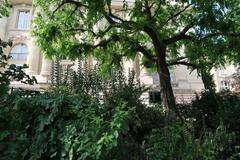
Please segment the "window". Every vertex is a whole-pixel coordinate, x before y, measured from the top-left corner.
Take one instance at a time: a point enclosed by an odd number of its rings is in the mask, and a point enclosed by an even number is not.
[[[220,68],[219,71],[219,75],[222,76],[226,75],[226,73],[227,73],[225,68]]]
[[[149,94],[149,103],[161,103],[161,96],[159,91],[150,91]]]
[[[27,58],[28,53],[28,49],[26,45],[24,44],[19,44],[15,46],[14,46],[11,51],[10,54],[11,58],[15,60],[26,60]]]
[[[175,80],[175,76],[173,71],[170,71],[170,80],[172,84]]]
[[[225,80],[223,80],[220,82],[221,84],[220,86],[221,90],[228,90],[230,87],[230,82]]]
[[[30,27],[30,11],[19,11],[18,19],[17,26],[18,29],[29,29]]]

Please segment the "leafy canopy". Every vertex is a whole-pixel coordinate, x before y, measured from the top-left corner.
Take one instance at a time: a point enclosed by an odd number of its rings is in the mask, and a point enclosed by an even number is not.
[[[75,1],[69,0],[39,0],[34,2],[39,10],[37,18],[35,19],[34,34],[37,38],[38,43],[45,53],[49,56],[64,55],[70,58],[76,58],[93,53],[103,64],[107,65],[118,64],[122,57],[134,58],[139,51],[144,57],[143,61],[146,66],[153,67],[152,62],[159,56],[156,52],[156,47],[166,47],[167,53],[168,65],[187,65],[193,67],[204,67],[208,64],[217,66],[223,64],[227,61],[233,61],[238,62],[239,58],[240,26],[239,8],[240,0],[212,0],[208,1],[198,0],[181,0],[177,1],[167,0],[141,0],[129,1],[123,0],[123,3],[116,7],[116,2],[109,0],[79,0]],[[185,45],[185,54],[181,54],[181,47]]]

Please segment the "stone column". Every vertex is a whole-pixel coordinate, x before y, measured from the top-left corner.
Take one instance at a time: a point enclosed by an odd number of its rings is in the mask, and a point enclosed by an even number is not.
[[[7,22],[7,18],[6,17],[2,17],[1,19],[0,17],[0,29],[1,27],[0,32],[0,39],[5,40],[6,30]]]
[[[93,63],[93,57],[91,56],[90,55],[87,59],[87,61],[89,69],[93,69],[94,68]]]
[[[137,80],[140,76],[140,69],[141,71],[140,64],[140,56],[138,55],[137,54],[134,60],[134,69],[136,76]]]
[[[36,45],[35,40],[31,39],[29,43],[28,44],[28,54],[27,63],[29,67],[27,73],[31,75],[37,75],[39,71],[40,59],[40,51],[38,47]]]
[[[51,64],[52,66],[51,60],[49,60],[44,57],[43,56],[42,63],[41,72],[41,76],[45,77],[49,77],[51,73]]]

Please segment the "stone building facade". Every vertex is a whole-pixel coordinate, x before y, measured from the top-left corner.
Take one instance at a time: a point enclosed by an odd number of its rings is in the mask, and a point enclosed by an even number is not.
[[[0,38],[4,40],[9,40],[13,41],[13,47],[5,50],[5,53],[13,57],[10,62],[19,65],[26,64],[30,67],[26,72],[31,75],[33,75],[38,79],[39,84],[35,86],[31,86],[31,89],[38,89],[47,88],[49,80],[51,69],[51,60],[46,59],[36,44],[34,38],[31,34],[31,23],[33,19],[35,14],[35,10],[32,4],[32,0],[11,0],[12,7],[10,16],[0,19]],[[202,81],[195,71],[192,72],[184,66],[177,66],[171,70],[171,76],[172,84],[176,98],[178,102],[183,101],[187,101],[203,90],[203,86]],[[148,72],[144,67],[140,66],[139,58],[137,58],[133,61],[128,61],[124,63],[124,69],[127,76],[130,70],[135,70],[141,82],[153,89],[148,93],[142,96],[148,99],[152,99],[157,102],[159,94],[159,81],[156,74]],[[66,60],[61,63],[65,64],[74,63]],[[20,87],[23,85],[15,83],[13,85],[16,87]],[[89,65],[93,65],[93,60],[89,59]],[[119,2],[116,0],[115,5],[119,5]],[[23,87],[29,87],[28,85]]]
[[[240,67],[237,65],[235,65],[231,64],[231,65],[227,65],[224,67],[212,70],[212,72],[214,80],[216,87],[216,91],[219,92],[223,90],[228,90],[236,92],[239,92],[239,88],[238,90],[235,85],[239,86],[240,85],[238,81],[236,85],[235,82],[233,82],[232,76],[240,73]]]

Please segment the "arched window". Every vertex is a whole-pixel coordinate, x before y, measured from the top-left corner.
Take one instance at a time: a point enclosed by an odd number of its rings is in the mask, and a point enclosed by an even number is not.
[[[27,59],[28,51],[28,47],[24,44],[17,44],[19,45],[15,45],[11,50],[10,55],[12,59],[17,60],[25,60]]]

